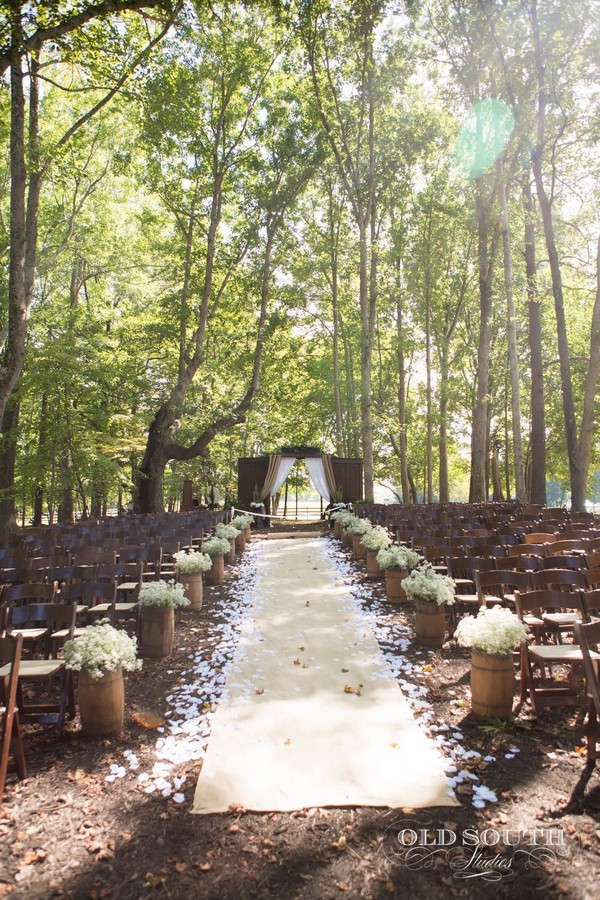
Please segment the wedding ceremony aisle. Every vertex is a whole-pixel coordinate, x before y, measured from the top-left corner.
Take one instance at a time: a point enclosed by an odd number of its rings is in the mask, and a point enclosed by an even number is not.
[[[193,813],[223,812],[234,806],[256,811],[279,811],[328,806],[430,807],[458,805],[444,775],[442,760],[433,742],[420,730],[361,610],[340,573],[336,569],[331,546],[323,538],[301,537],[263,541],[260,551],[251,612],[244,625],[213,726],[194,801]]]

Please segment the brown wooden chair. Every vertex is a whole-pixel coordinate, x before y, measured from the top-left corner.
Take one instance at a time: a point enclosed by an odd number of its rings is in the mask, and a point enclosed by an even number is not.
[[[588,712],[586,732],[587,756],[588,763],[600,758],[600,751],[598,747],[598,719],[600,715],[600,682],[598,674],[598,667],[600,663],[600,621],[586,623],[576,623],[574,631],[576,640],[582,655],[583,665],[586,678],[586,693],[588,700]]]
[[[525,571],[498,569],[489,571],[480,571],[475,573],[475,580],[480,603],[484,605],[491,606],[500,604],[514,606],[514,591],[519,590],[523,592],[531,589],[530,573]]]
[[[576,644],[548,643],[547,636],[556,633],[558,625],[555,617],[563,613],[565,599],[573,597],[579,604],[576,620],[570,623],[571,628],[584,618],[583,601],[579,593],[571,595],[560,591],[535,590],[522,593],[515,591],[515,603],[518,616],[528,627],[534,637],[534,643],[525,642],[521,643],[520,660],[521,677],[519,707],[523,705],[528,693],[536,717],[541,716],[544,707],[554,706],[579,705],[582,701],[579,691],[579,675],[583,661],[581,650]],[[566,669],[567,675],[561,678]]]
[[[531,585],[533,589],[541,589],[545,588],[554,589],[559,589],[569,591],[577,591],[582,590],[587,587],[587,582],[585,573],[581,570],[553,568],[545,568],[531,573],[530,576]]]
[[[22,779],[26,777],[26,767],[17,702],[18,677],[21,660],[22,642],[21,635],[14,637],[0,637],[0,664],[6,664],[8,671],[0,680],[0,811],[2,806],[7,773],[10,768],[15,770],[18,778]]]
[[[541,531],[535,531],[523,535],[523,544],[545,544],[554,542],[558,537],[558,532],[548,531],[549,532]]]

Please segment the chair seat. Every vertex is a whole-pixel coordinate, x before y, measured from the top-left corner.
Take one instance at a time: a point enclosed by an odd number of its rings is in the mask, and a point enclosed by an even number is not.
[[[49,659],[51,660],[21,660],[19,671],[19,678],[25,678],[29,679],[34,678],[47,678],[59,672],[65,667],[65,663],[61,660]],[[10,673],[11,667],[9,663],[0,668],[0,678],[7,677]]]
[[[70,629],[65,628],[56,631],[51,634],[50,637],[53,640],[57,640],[66,639],[70,633]],[[73,636],[75,638],[80,636],[87,630],[83,627],[78,627],[74,629]]]
[[[116,612],[127,612],[135,610],[138,606],[137,600],[130,602],[117,602],[113,605]]]
[[[529,645],[527,649],[531,656],[545,663],[559,663],[563,662],[567,664],[573,663],[582,662],[583,658],[579,645],[565,644],[559,645]],[[591,657],[595,660],[600,660],[600,654],[592,652]]]
[[[124,592],[137,590],[139,586],[139,582],[124,582],[116,586],[117,591],[122,591]]]
[[[580,620],[579,613],[573,612],[571,613],[547,613],[543,614],[543,619],[545,623],[557,625],[571,625]]]
[[[19,628],[18,627],[11,629],[11,635],[22,634],[24,641],[29,640],[38,640],[48,634],[48,629],[43,627]]]

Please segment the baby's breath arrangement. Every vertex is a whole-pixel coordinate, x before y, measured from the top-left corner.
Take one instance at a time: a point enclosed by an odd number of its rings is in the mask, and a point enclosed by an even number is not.
[[[79,637],[64,642],[63,655],[67,668],[77,671],[85,671],[94,679],[100,679],[105,672],[118,670],[135,671],[141,668],[143,661],[137,658],[137,642],[135,637],[130,637],[125,631],[119,630],[111,626],[108,619],[103,619],[88,627]]]
[[[371,529],[364,533],[361,539],[361,544],[367,548],[367,550],[378,551],[387,547],[392,543],[392,539],[386,530],[381,526],[373,526]]]
[[[479,610],[477,617],[467,616],[460,620],[456,629],[454,636],[461,646],[473,648],[487,654],[504,656],[510,654],[516,645],[526,640],[528,632],[526,627],[515,614],[508,609],[499,606],[495,606],[491,608],[483,607]]]
[[[247,527],[254,523],[254,517],[250,515],[246,514],[240,514],[231,519],[229,524],[235,528],[239,531],[243,531]]]
[[[196,574],[208,571],[212,565],[210,557],[206,553],[181,551],[174,554],[175,566],[178,573],[181,576]]]
[[[422,560],[421,556],[410,548],[397,546],[389,546],[391,547],[381,549],[377,554],[377,562],[381,569],[390,569],[411,570],[418,566]]]
[[[424,564],[413,570],[403,581],[403,587],[408,598],[413,599],[420,599],[442,605],[450,605],[454,603],[455,583],[453,579],[437,572],[428,564]]]
[[[330,519],[338,523],[344,528],[347,521],[348,522],[355,518],[353,513],[346,509],[331,512]]]
[[[223,539],[230,540],[235,539],[239,535],[240,531],[236,527],[232,525],[227,525],[223,523],[216,526],[216,536]]]
[[[217,536],[213,536],[204,541],[202,547],[203,551],[209,555],[211,559],[217,556],[224,555],[230,551],[230,544],[228,539]]]
[[[141,606],[162,607],[181,607],[188,606],[190,602],[186,596],[183,585],[177,583],[172,579],[168,581],[162,580],[144,583],[140,588],[138,600]]]
[[[372,523],[367,519],[355,516],[344,526],[344,530],[354,536],[361,536],[372,529],[373,527]]]

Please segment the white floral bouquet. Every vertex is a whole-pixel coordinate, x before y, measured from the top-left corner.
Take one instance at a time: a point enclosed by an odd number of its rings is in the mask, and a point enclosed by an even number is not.
[[[419,599],[443,605],[450,605],[454,603],[455,584],[454,579],[436,572],[430,564],[424,564],[413,570],[404,580],[402,584],[408,599]]]
[[[240,534],[240,530],[234,526],[222,523],[216,526],[215,532],[217,537],[225,539],[229,541],[236,538]]]
[[[346,509],[331,512],[330,519],[339,524],[343,527],[345,527],[345,523],[350,521],[355,518],[354,514],[350,511]]]
[[[381,549],[377,554],[377,563],[381,569],[396,569],[409,571],[417,567],[422,561],[422,557],[416,552],[410,548],[397,546],[389,546],[391,547]]]
[[[345,531],[354,536],[361,536],[372,529],[373,527],[372,523],[367,519],[354,516],[343,526]]]
[[[187,606],[191,603],[185,594],[183,585],[176,583],[172,578],[168,581],[162,580],[144,583],[140,587],[138,601],[141,606],[158,607],[170,607],[174,608]]]
[[[208,571],[211,567],[212,563],[210,558],[207,553],[180,551],[174,554],[175,566],[177,571],[180,576],[191,575]]]
[[[361,539],[361,544],[367,548],[367,550],[378,551],[391,545],[392,539],[386,529],[381,526],[374,526],[364,533]]]
[[[137,640],[126,633],[111,626],[108,619],[103,619],[88,627],[80,636],[64,642],[63,655],[67,668],[77,671],[86,671],[92,678],[99,679],[105,672],[118,670],[135,671],[142,667],[142,660],[137,658]]]
[[[527,639],[528,631],[526,627],[515,614],[508,609],[498,606],[490,608],[482,606],[479,611],[477,617],[467,616],[460,620],[454,634],[455,639],[461,646],[473,648],[487,654],[504,656],[510,654],[514,647]]]
[[[202,550],[209,555],[211,559],[217,556],[224,555],[230,551],[230,543],[228,539],[217,536],[213,536],[204,541],[202,546]]]
[[[247,527],[254,523],[254,517],[250,515],[246,514],[240,514],[231,519],[229,524],[235,528],[239,531],[243,531]]]

